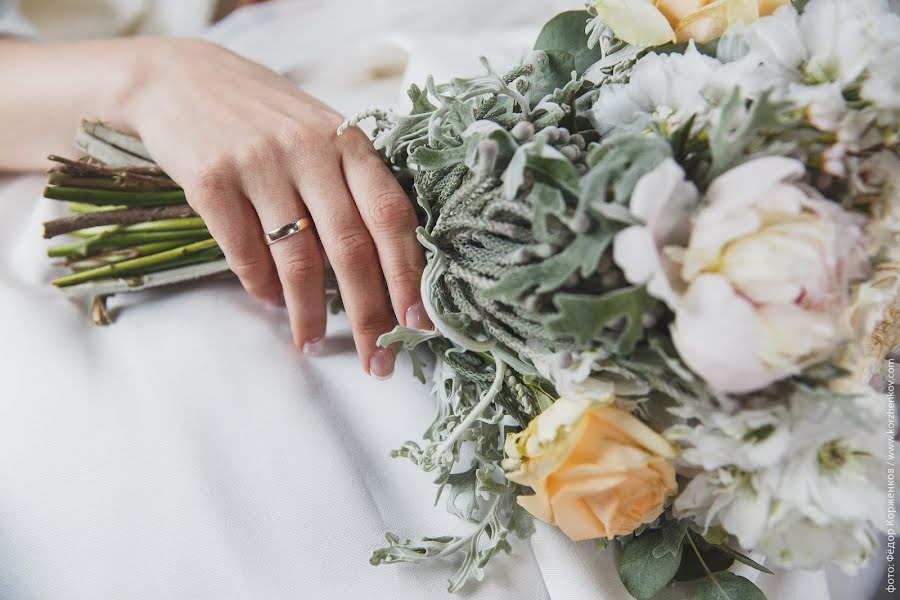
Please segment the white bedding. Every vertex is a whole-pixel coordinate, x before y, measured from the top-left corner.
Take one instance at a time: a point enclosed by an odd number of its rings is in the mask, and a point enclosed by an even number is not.
[[[178,293],[154,292],[113,300],[112,307],[126,305],[114,327],[99,328],[48,284],[55,271],[45,258],[39,223],[62,212],[52,201],[40,200],[41,176],[0,179],[0,597],[38,599],[150,599],[390,598],[420,600],[446,598],[446,577],[453,565],[424,569],[403,565],[371,567],[367,560],[387,529],[408,537],[462,531],[466,527],[430,504],[434,491],[429,478],[408,462],[387,457],[390,450],[425,429],[433,404],[402,361],[393,380],[377,383],[360,372],[344,317],[331,318],[326,356],[305,359],[292,348],[285,313],[253,301],[229,280],[187,286]],[[214,28],[211,37],[282,71],[349,114],[401,98],[403,73],[420,81],[426,71],[442,76],[476,69],[477,48],[510,64],[520,56],[544,19],[560,8],[580,1],[374,2],[282,2],[245,11]],[[626,599],[611,556],[588,543],[573,545],[551,528],[541,527],[530,542],[515,544],[514,555],[493,560],[484,582],[464,588],[460,598],[506,600]],[[760,578],[770,600],[849,600],[870,598],[883,564],[876,558],[870,573],[851,582],[833,574],[812,573]]]

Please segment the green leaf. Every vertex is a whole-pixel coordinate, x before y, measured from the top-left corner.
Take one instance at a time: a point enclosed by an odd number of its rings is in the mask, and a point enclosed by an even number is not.
[[[420,88],[415,84],[412,84],[408,90],[407,94],[412,102],[412,109],[409,113],[414,115],[419,114],[429,113],[435,110],[437,108],[429,101],[427,91]]]
[[[426,341],[441,336],[436,330],[426,330],[403,327],[398,325],[394,329],[387,333],[380,335],[376,343],[382,347],[388,347],[397,344],[402,344],[406,349],[411,349]]]
[[[407,353],[410,359],[413,375],[420,383],[425,384],[426,382],[426,378],[424,370],[424,364],[422,360],[415,351],[411,349],[407,349]]]
[[[694,596],[694,600],[766,600],[765,595],[757,586],[747,579],[729,572],[724,572],[715,575],[715,580],[708,579],[701,584]]]
[[[645,286],[633,286],[608,292],[600,296],[560,293],[555,295],[553,301],[559,312],[546,323],[553,332],[573,337],[579,345],[586,346],[600,337],[607,325],[621,318],[625,318],[625,325],[615,342],[617,353],[628,354],[643,334],[643,317],[655,301],[646,291]]]
[[[559,289],[573,273],[580,272],[585,278],[595,272],[604,252],[616,233],[620,228],[616,223],[605,222],[590,232],[579,236],[561,252],[539,263],[517,268],[504,275],[493,288],[486,290],[487,298],[502,298],[513,303],[525,292],[534,287],[539,294]]]
[[[692,549],[688,549],[683,556],[681,564],[674,578],[677,581],[693,581],[701,579],[707,576],[706,572],[695,553]],[[725,571],[733,565],[735,561],[732,556],[713,546],[706,545],[705,549],[701,544],[700,551],[704,561],[710,570],[714,573]]]
[[[685,521],[679,520],[670,522],[661,529],[663,538],[659,545],[653,549],[653,556],[656,558],[662,558],[665,554],[669,553],[675,556],[680,550],[684,540],[684,537],[687,533],[688,526]]]
[[[663,534],[659,531],[649,531],[626,543],[619,569],[620,578],[628,591],[638,600],[646,600],[651,598],[663,589],[673,578],[678,569],[682,556],[681,546],[675,556],[666,553],[660,558],[653,557],[653,550],[662,542]]]
[[[529,83],[525,94],[530,106],[533,107],[545,97],[552,94],[558,89],[563,89],[572,79],[572,73],[575,69],[574,55],[569,52],[560,50],[533,51],[527,62],[532,65],[532,72],[523,78]]]
[[[534,45],[534,50],[546,50],[566,51],[574,57],[574,67],[580,75],[590,66],[603,58],[599,45],[591,49],[588,48],[588,36],[586,32],[586,25],[591,16],[587,11],[577,11],[573,10],[560,13],[547,22],[540,33]]]
[[[712,161],[709,177],[714,178],[731,168],[753,158],[766,155],[787,154],[794,145],[789,142],[778,141],[777,134],[791,126],[797,120],[787,116],[786,112],[790,107],[788,103],[771,101],[771,91],[765,91],[746,108],[746,101],[739,88],[735,88],[729,99],[722,108],[721,115],[717,123],[709,129],[709,144]]]
[[[455,165],[465,160],[466,150],[464,146],[438,150],[424,146],[420,146],[411,153],[410,158],[412,162],[427,171],[436,170]]]
[[[772,571],[731,547],[726,544],[722,544],[717,547],[731,556],[736,560],[757,570],[769,574],[774,574]]]

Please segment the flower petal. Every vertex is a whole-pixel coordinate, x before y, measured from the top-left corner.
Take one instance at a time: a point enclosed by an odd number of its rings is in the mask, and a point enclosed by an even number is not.
[[[593,7],[596,13],[613,31],[618,38],[634,46],[643,47],[657,46],[668,42],[675,41],[675,33],[663,14],[648,0],[595,0]]]

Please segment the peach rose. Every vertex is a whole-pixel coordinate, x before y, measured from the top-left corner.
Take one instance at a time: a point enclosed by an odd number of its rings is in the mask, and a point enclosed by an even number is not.
[[[613,31],[623,41],[641,47],[655,46],[675,41],[684,42],[692,39],[699,43],[707,42],[722,35],[729,26],[737,22],[750,23],[762,16],[770,15],[780,6],[789,4],[791,0],[593,0],[592,9]]]
[[[674,467],[665,459],[674,456],[675,450],[665,439],[629,413],[608,405],[614,399],[610,397],[602,401],[560,399],[529,423],[525,430],[507,437],[505,449],[507,456],[503,464],[509,480],[533,488],[536,494],[518,497],[519,504],[537,518],[559,528],[574,541],[631,534],[643,524],[653,521],[661,514],[667,497],[677,492]]]

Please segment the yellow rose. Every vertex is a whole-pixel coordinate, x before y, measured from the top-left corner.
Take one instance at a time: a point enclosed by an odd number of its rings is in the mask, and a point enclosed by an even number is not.
[[[781,5],[789,4],[791,0],[594,0],[592,8],[595,13],[611,28],[618,38],[635,46],[644,47],[654,46],[676,41],[684,42],[692,39],[700,43],[706,42],[718,37],[731,25],[737,22],[751,23],[761,16],[769,15]]]
[[[570,538],[576,541],[630,534],[643,524],[654,521],[663,510],[666,498],[677,491],[674,468],[666,459],[674,456],[675,450],[666,440],[631,414],[599,401],[560,399],[529,423],[525,430],[507,437],[504,465],[509,480],[533,488],[536,494],[518,497],[519,504],[540,520],[559,527]]]

